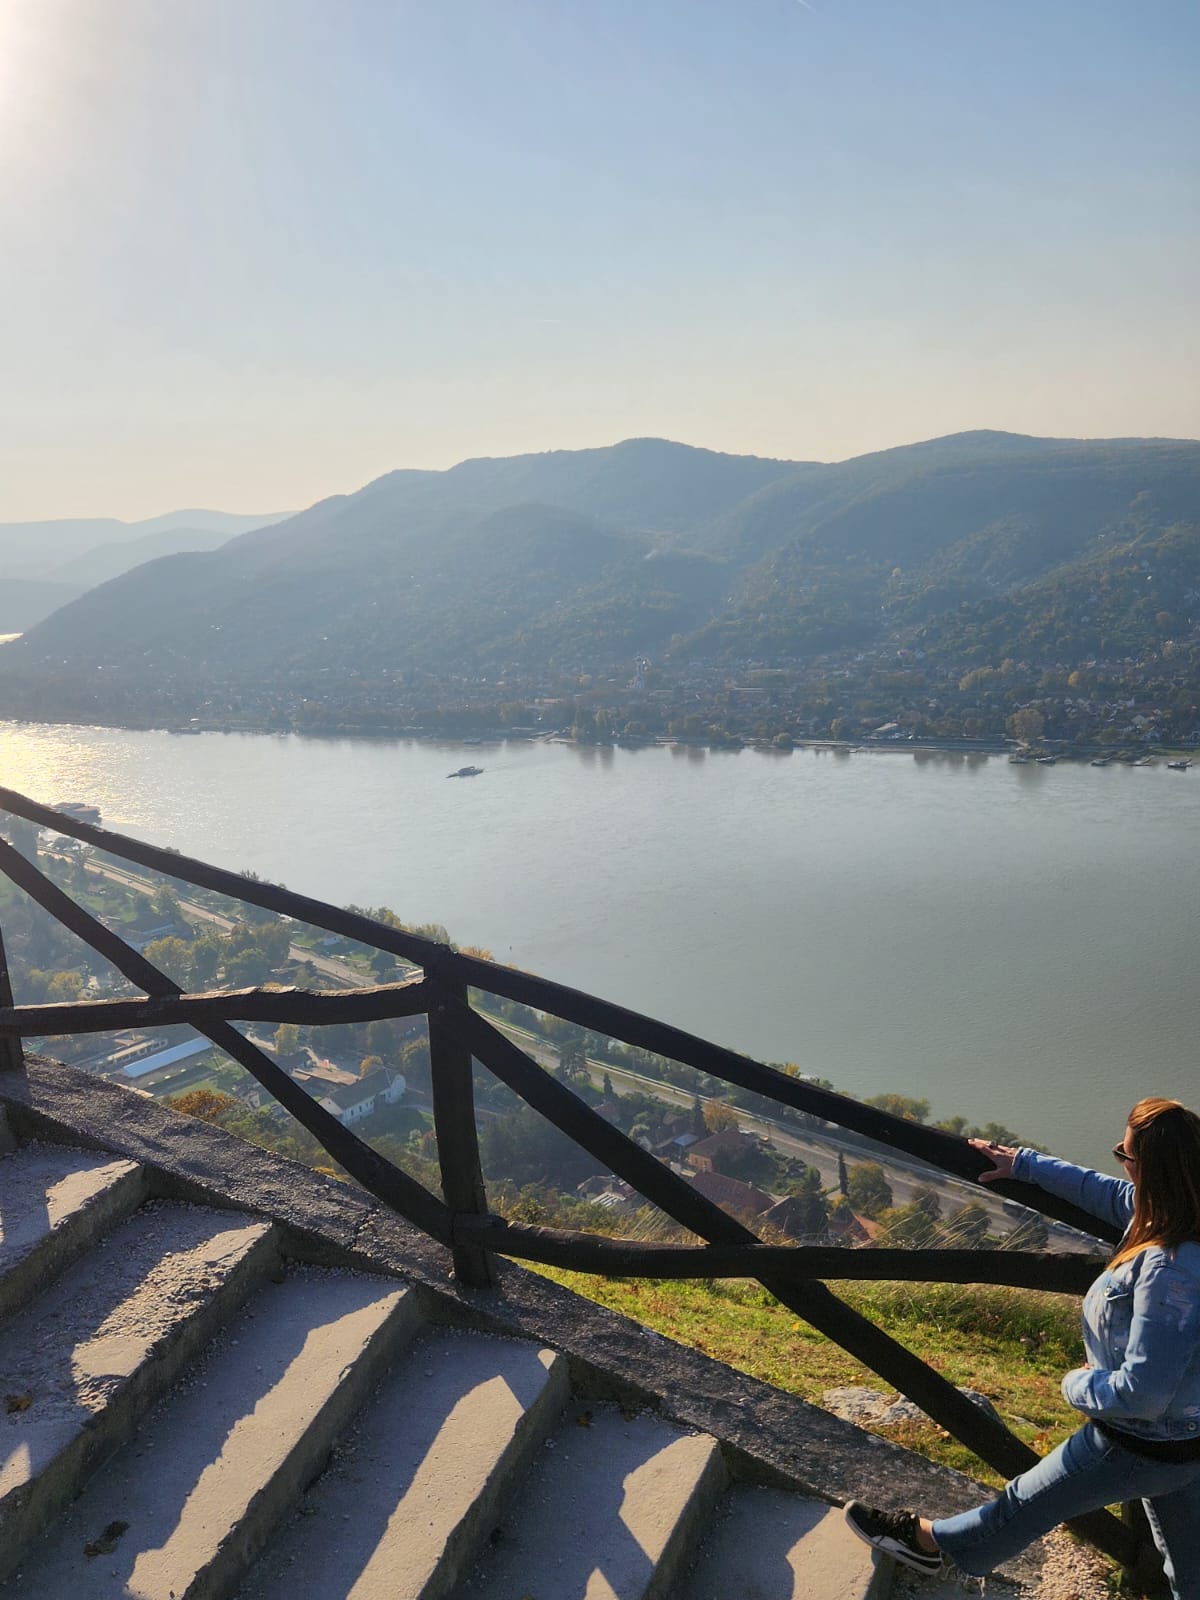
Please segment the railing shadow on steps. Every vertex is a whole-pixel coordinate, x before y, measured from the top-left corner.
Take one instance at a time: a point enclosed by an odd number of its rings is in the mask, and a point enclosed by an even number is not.
[[[882,1111],[779,1071],[665,1023],[560,984],[465,953],[423,936],[87,823],[0,786],[0,811],[159,873],[376,948],[420,968],[420,978],[350,991],[317,991],[278,986],[189,994],[71,897],[12,844],[0,837],[0,871],[62,925],[118,969],[146,998],[15,1006],[0,933],[0,1071],[21,1069],[23,1038],[188,1024],[244,1067],[362,1187],[451,1252],[456,1279],[475,1290],[493,1287],[495,1255],[612,1276],[682,1279],[755,1278],[783,1304],[910,1399],[960,1443],[1007,1478],[1026,1470],[1039,1459],[1025,1443],[921,1359],[832,1293],[823,1279],[972,1283],[1082,1293],[1104,1261],[1096,1255],[1007,1250],[847,1249],[770,1245],[605,1119],[470,1005],[470,989],[514,1001],[687,1066],[797,1111],[848,1129],[960,1179],[975,1180],[987,1164],[963,1138]],[[439,1198],[360,1139],[231,1024],[236,1021],[330,1025],[423,1015],[428,1022],[434,1122],[443,1195]],[[472,1062],[477,1061],[536,1111],[678,1224],[706,1242],[695,1246],[610,1238],[512,1222],[490,1212],[478,1149]],[[1072,1521],[1071,1528],[1130,1570],[1147,1553],[1132,1529],[1102,1510]],[[995,1183],[995,1191],[1102,1239],[1117,1236],[1095,1218],[1027,1184]]]

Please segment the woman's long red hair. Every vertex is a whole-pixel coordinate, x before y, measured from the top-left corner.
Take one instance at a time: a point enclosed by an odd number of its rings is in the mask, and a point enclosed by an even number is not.
[[[1131,1155],[1137,1169],[1133,1222],[1109,1266],[1123,1262],[1151,1245],[1173,1249],[1186,1240],[1200,1240],[1200,1117],[1177,1101],[1151,1096],[1139,1101],[1130,1112]]]

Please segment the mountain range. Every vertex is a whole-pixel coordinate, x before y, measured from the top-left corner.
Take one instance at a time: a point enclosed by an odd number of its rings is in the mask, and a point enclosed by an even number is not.
[[[1015,654],[1072,662],[1074,656],[1128,654],[1187,636],[1200,587],[1200,442],[1150,439],[1074,441],[980,430],[828,464],[728,455],[649,438],[588,450],[466,461],[446,471],[394,471],[358,491],[246,530],[209,526],[215,548],[203,548],[181,520],[122,539],[122,556],[152,555],[65,603],[0,653],[0,691],[6,681],[113,672],[129,686],[299,685],[316,694],[322,682],[415,677],[438,681],[625,670],[640,655],[673,670],[695,663],[796,662],[827,652],[868,649],[960,658],[965,667]],[[114,543],[79,539],[51,576],[94,584]],[[193,543],[178,554],[151,542],[188,536]]]
[[[283,519],[290,513],[243,515],[207,510],[182,510],[134,523],[108,518],[0,523],[0,632],[22,631],[87,590],[156,557],[187,551],[214,549],[234,536]]]

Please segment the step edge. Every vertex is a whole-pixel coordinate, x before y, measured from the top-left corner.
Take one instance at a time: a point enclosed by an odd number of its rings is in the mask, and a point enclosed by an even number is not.
[[[728,1466],[719,1441],[711,1436],[700,1436],[709,1438],[711,1450],[660,1554],[640,1600],[673,1600],[690,1548],[701,1520],[709,1516],[731,1482]]]
[[[483,1487],[447,1535],[446,1545],[433,1573],[417,1595],[417,1600],[451,1600],[481,1557],[487,1528],[519,1491],[528,1476],[539,1448],[552,1433],[567,1405],[571,1394],[569,1363],[562,1354],[554,1350],[544,1384],[533,1404],[518,1418]]]
[[[0,1583],[18,1568],[68,1505],[80,1494],[93,1474],[135,1436],[149,1412],[279,1263],[279,1229],[249,1217],[246,1224],[262,1228],[257,1238],[251,1240],[216,1292],[173,1327],[99,1411],[85,1421],[37,1475],[0,1502]]]
[[[69,1211],[0,1276],[0,1326],[22,1310],[32,1294],[47,1287],[150,1197],[149,1171],[141,1163],[129,1163],[111,1181]],[[114,1163],[125,1159],[114,1156]]]
[[[266,1482],[256,1489],[235,1526],[223,1536],[207,1561],[197,1569],[187,1587],[177,1592],[177,1600],[231,1600],[305,1492],[321,1475],[336,1438],[370,1398],[391,1365],[415,1339],[424,1321],[417,1291],[401,1281],[392,1280],[388,1292],[398,1292],[397,1303],[370,1336],[326,1398],[299,1431]]]

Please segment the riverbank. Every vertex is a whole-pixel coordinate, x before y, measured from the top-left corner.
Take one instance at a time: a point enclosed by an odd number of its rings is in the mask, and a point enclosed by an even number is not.
[[[209,734],[271,738],[293,737],[311,742],[352,741],[380,747],[403,742],[453,748],[513,744],[560,744],[586,750],[635,750],[662,748],[734,753],[744,749],[781,757],[796,751],[830,752],[841,756],[871,754],[944,755],[1004,757],[1033,764],[1133,765],[1199,759],[1197,746],[1150,745],[1134,749],[1095,744],[1064,745],[1050,741],[1023,755],[1014,740],[933,738],[929,737],[854,741],[823,738],[766,739],[727,737],[716,739],[675,735],[617,737],[610,740],[580,739],[564,728],[543,729],[494,727],[461,736],[410,724],[388,729],[335,725],[217,721],[190,717],[184,724],[167,720],[70,722],[54,719],[0,718],[0,723],[16,730],[49,726],[69,730],[167,734],[173,738]]]

